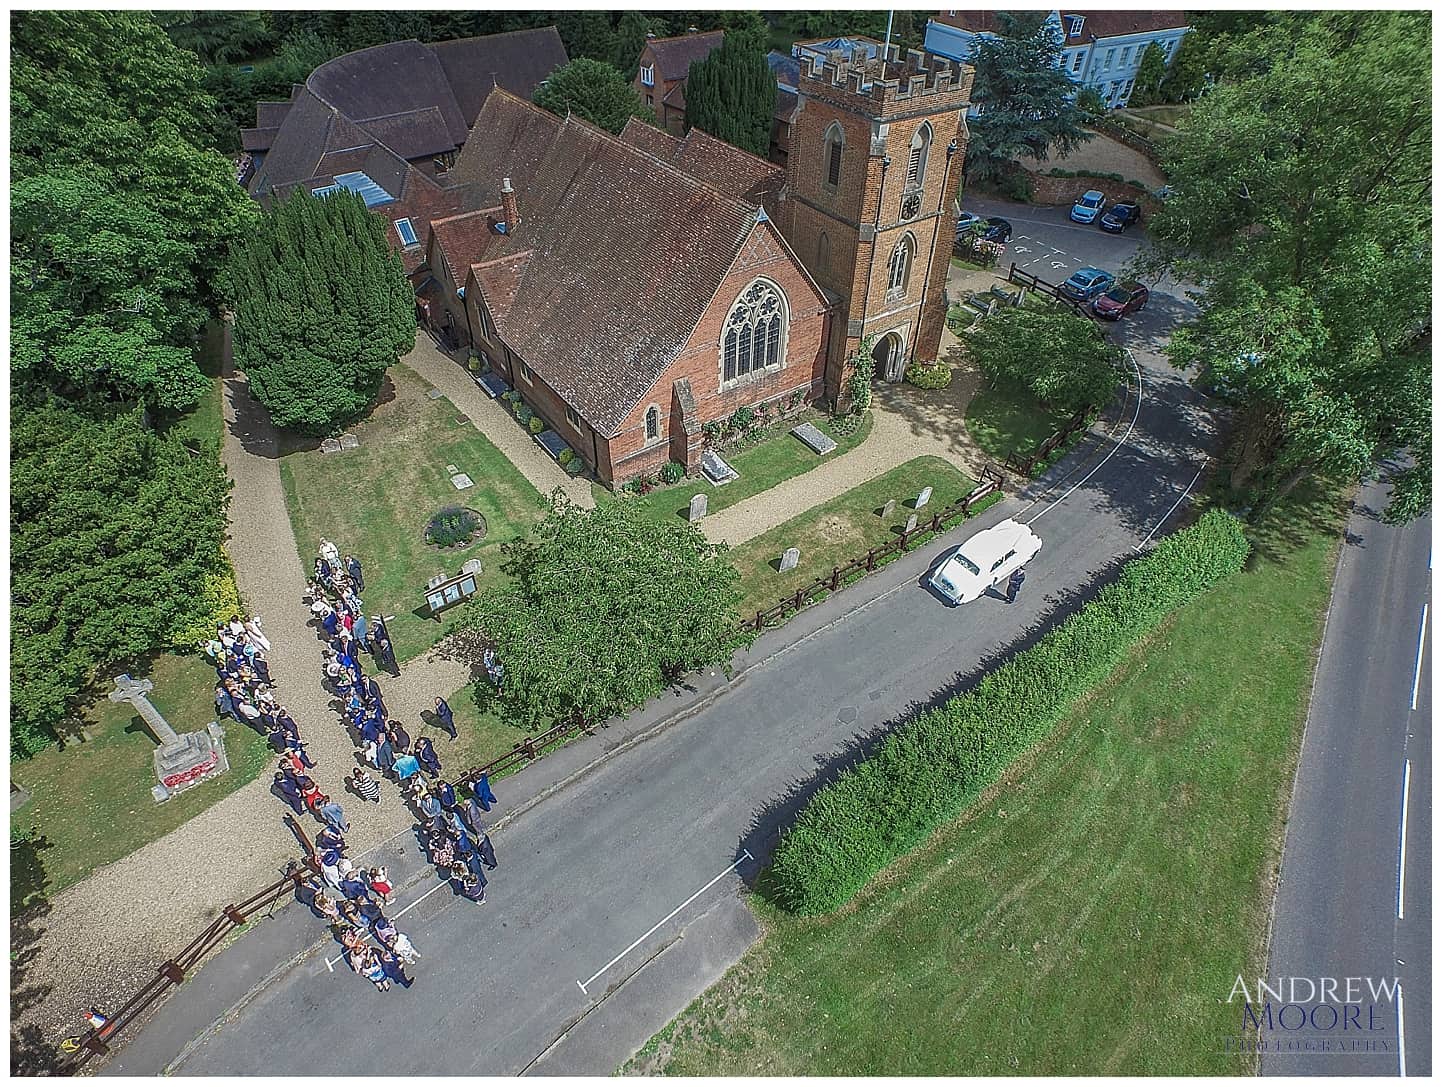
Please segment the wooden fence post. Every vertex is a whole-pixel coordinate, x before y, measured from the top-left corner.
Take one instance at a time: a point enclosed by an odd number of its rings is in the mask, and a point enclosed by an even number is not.
[[[840,568],[839,566],[833,568],[830,587],[831,591],[834,592],[839,588]]]

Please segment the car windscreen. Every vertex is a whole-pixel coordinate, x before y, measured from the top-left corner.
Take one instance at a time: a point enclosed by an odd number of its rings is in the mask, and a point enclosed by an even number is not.
[[[1104,297],[1119,304],[1125,304],[1129,301],[1131,296],[1130,291],[1119,288],[1115,288],[1107,291]]]

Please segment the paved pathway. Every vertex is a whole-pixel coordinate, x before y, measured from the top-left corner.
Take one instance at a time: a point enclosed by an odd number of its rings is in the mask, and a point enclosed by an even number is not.
[[[298,844],[281,819],[288,809],[270,790],[270,771],[169,833],[57,895],[27,943],[24,986],[31,994],[13,1011],[51,1037],[73,1032],[84,1009],[94,1002],[114,1007],[151,976],[156,964],[209,922],[218,906],[242,899],[275,879],[286,860],[298,856]],[[413,818],[393,788],[386,788],[379,805],[366,805],[344,789],[343,778],[356,763],[355,750],[320,679],[320,644],[301,599],[306,581],[280,483],[277,437],[266,412],[250,398],[245,379],[234,372],[227,353],[224,387],[226,437],[222,454],[233,485],[228,546],[242,596],[261,618],[273,648],[269,658],[282,699],[300,725],[317,768],[313,773],[323,790],[341,802],[353,826],[347,840],[353,853],[365,851],[413,824]],[[381,681],[394,719],[413,727],[436,694],[450,694],[468,680],[465,666],[429,656],[408,665],[399,677]],[[321,824],[308,817],[303,822],[311,834]],[[299,542],[308,555],[317,541]]]
[[[428,335],[418,333],[415,347],[402,361],[425,380],[438,389],[479,429],[544,496],[559,488],[578,506],[591,509],[595,504],[589,481],[567,475],[514,420],[498,401],[493,401],[481,391],[463,368],[437,348]]]

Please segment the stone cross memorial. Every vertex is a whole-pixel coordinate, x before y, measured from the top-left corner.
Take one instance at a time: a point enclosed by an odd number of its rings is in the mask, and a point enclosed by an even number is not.
[[[780,572],[785,572],[796,568],[799,562],[800,553],[798,548],[793,547],[787,549],[782,555],[779,568]]]
[[[704,492],[693,496],[690,501],[688,515],[688,520],[693,523],[700,521],[708,513],[708,497]]]
[[[151,789],[156,801],[161,802],[184,790],[227,771],[229,767],[224,748],[224,733],[217,722],[212,721],[205,731],[177,734],[147,696],[154,684],[148,679],[136,680],[125,673],[115,679],[115,689],[108,694],[110,701],[130,703],[159,742],[154,754],[154,765],[159,784]]]
[[[914,508],[919,509],[927,505],[932,494],[932,486],[927,486],[921,490],[917,498]]]

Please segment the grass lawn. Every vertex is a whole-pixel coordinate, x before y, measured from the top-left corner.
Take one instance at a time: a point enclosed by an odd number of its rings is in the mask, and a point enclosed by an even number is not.
[[[34,793],[33,799],[12,817],[12,830],[33,828],[49,842],[39,853],[44,869],[44,893],[49,897],[84,878],[94,869],[123,857],[172,830],[250,780],[269,763],[270,751],[262,736],[230,719],[223,720],[231,771],[158,805],[152,798],[154,738],[129,705],[112,703],[103,691],[82,712],[87,740],[45,750],[31,760],[11,762],[12,779]],[[216,672],[201,656],[158,655],[148,674],[155,686],[150,697],[178,733],[202,729],[216,716],[212,699]]]
[[[740,573],[744,597],[740,610],[743,616],[770,607],[819,576],[889,541],[903,529],[915,499],[922,487],[933,486],[933,495],[923,513],[937,510],[961,498],[976,484],[944,459],[926,456],[911,460],[731,550],[730,560]],[[780,556],[789,546],[799,548],[800,560],[795,570],[779,573]],[[888,524],[877,515],[891,497],[897,500],[896,511]]]
[[[434,725],[432,714],[427,712],[425,726],[420,733],[430,736],[442,763],[445,776],[452,778],[464,771],[489,762],[506,753],[530,735],[524,728],[508,724],[495,714],[482,711],[476,702],[471,683],[445,697],[454,714],[458,737],[454,742],[447,733]]]
[[[686,519],[692,495],[704,492],[708,494],[708,513],[716,513],[842,455],[865,440],[873,425],[873,415],[869,411],[854,432],[845,436],[837,435],[825,413],[810,411],[788,420],[770,437],[749,448],[733,453],[723,451],[722,455],[739,474],[739,478],[721,487],[713,487],[703,478],[685,480],[669,487],[664,487],[643,496],[627,496],[626,500],[640,503],[649,515],[658,519],[673,517]],[[802,421],[809,421],[837,443],[837,449],[821,457],[788,432]],[[615,500],[618,495],[598,484],[592,484],[598,502]]]
[[[542,515],[542,497],[514,467],[447,399],[428,399],[426,383],[402,364],[388,371],[394,393],[376,407],[369,418],[351,428],[361,447],[330,455],[313,448],[289,452],[281,459],[281,476],[300,553],[309,564],[321,537],[330,538],[343,553],[357,554],[365,572],[367,610],[396,616],[389,628],[400,660],[415,658],[442,637],[445,624],[419,616],[426,580],[438,573],[456,574],[467,559],[478,557],[484,562],[479,584],[493,584],[501,577],[498,568],[502,543],[521,534]],[[468,546],[440,549],[424,541],[425,527],[433,514],[449,504],[472,507],[486,519],[486,538]],[[475,481],[474,488],[456,492],[445,468],[451,463]]]
[[[1044,409],[1025,386],[1000,379],[994,386],[981,385],[967,407],[965,422],[969,433],[978,446],[995,459],[1002,460],[1012,451],[1028,454],[1072,417],[1070,412]]]
[[[1248,569],[1182,610],[973,810],[881,876],[853,905],[831,916],[796,920],[754,895],[766,935],[744,959],[648,1045],[626,1070],[671,1075],[1256,1074],[1251,1061],[1223,1051],[1222,1038],[1238,1033],[1238,1015],[1224,1000],[1235,976],[1264,973],[1263,941],[1286,804],[1342,520],[1336,498],[1314,492],[1287,502],[1253,538],[1259,548]]]

